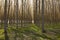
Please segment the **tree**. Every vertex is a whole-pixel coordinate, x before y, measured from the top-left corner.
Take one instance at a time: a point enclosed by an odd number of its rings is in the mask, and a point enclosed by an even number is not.
[[[18,0],[14,0],[15,5],[14,9],[15,7],[15,17],[16,25],[16,29],[18,29]],[[18,36],[17,38],[17,32],[15,30],[15,40],[17,40]]]
[[[45,32],[44,25],[44,0],[42,0],[42,32],[44,33]]]
[[[4,12],[4,30],[5,36],[5,40],[9,40],[7,32],[8,23],[7,12],[7,0],[5,0]]]

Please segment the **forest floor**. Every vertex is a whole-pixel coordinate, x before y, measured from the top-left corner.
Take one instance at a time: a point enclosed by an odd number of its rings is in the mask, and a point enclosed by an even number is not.
[[[36,40],[60,40],[60,23],[57,23],[57,24],[45,24],[45,30],[47,32],[43,33],[41,31],[43,31],[41,30],[41,27],[38,27],[37,26],[35,27],[35,25],[33,26],[31,25],[31,27],[25,29],[25,28],[18,29],[17,31],[20,32],[19,30],[24,31],[26,32],[26,35],[28,35],[30,37],[31,35],[34,35],[35,36],[35,39],[34,40],[36,39]],[[4,29],[3,28],[0,29],[0,40],[4,40]],[[30,31],[30,30],[33,30],[34,31],[32,34],[30,34],[31,32],[29,32],[25,30],[29,30]],[[11,33],[9,31],[10,35],[12,35],[12,33]],[[29,40],[25,38],[26,40]],[[10,29],[11,31],[12,29]],[[2,26],[3,26],[3,25]],[[23,29],[23,30],[22,30]],[[27,32],[28,32],[28,33]],[[30,40],[31,40],[31,39]]]

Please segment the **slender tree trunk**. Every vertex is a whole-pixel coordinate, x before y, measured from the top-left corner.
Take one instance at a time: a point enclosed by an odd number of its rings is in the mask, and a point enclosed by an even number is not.
[[[9,18],[10,6],[10,0],[7,1],[9,1],[8,6],[8,20],[9,22]],[[9,26],[9,23],[8,24]]]
[[[44,33],[45,32],[44,25],[44,0],[42,0],[42,32]]]
[[[9,40],[7,32],[8,23],[7,12],[7,0],[5,0],[4,12],[4,28],[5,40]]]
[[[37,0],[34,0],[34,24],[38,24],[36,22],[37,18],[36,20],[37,16]]]
[[[22,9],[21,20],[21,27],[23,27],[23,14],[24,12],[23,9],[24,11],[23,6],[24,6],[23,3],[24,0],[20,0],[22,1]],[[22,33],[21,40],[24,40],[23,35]]]
[[[18,0],[15,0],[15,5],[16,3],[15,8],[15,17],[16,25],[16,29],[18,29]],[[17,38],[17,31],[15,31],[15,40],[17,40],[18,36]]]

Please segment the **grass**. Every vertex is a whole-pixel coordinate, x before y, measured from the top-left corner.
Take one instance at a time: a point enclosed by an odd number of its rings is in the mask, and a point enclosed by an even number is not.
[[[43,39],[52,40],[60,40],[60,23],[56,23],[58,24],[45,24],[45,27],[46,33],[42,33],[41,27],[38,27],[34,24],[30,24],[25,27],[20,27],[17,29],[16,30],[16,25],[9,25],[8,27],[8,31],[7,29],[8,33],[8,36],[14,40],[14,34],[15,36],[14,32],[17,32],[19,34],[17,35],[20,39],[23,34],[24,36],[23,35],[24,39],[28,40],[30,37],[30,40],[34,39],[35,40],[35,39],[38,40],[45,40]],[[0,35],[0,40],[4,40],[4,29],[2,29],[4,28],[0,29],[0,33],[1,37]],[[12,35],[13,35],[13,36],[12,37]],[[10,38],[10,40],[11,40],[11,39]]]

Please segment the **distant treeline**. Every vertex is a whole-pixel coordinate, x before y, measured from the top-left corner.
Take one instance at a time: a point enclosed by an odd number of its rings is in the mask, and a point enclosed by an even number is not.
[[[42,0],[23,0],[23,3],[22,0],[18,0],[18,13],[17,13],[19,21],[20,19],[25,20],[36,20],[41,21],[42,19]],[[45,22],[60,22],[60,0],[44,0],[44,18]],[[8,1],[7,4],[7,15],[6,15],[8,18],[8,20],[12,20],[10,19],[16,20],[16,9],[17,11],[16,7],[17,5],[16,4],[16,0],[6,0]],[[5,3],[4,0],[0,0],[0,20],[4,20],[4,7]],[[30,1],[31,1],[31,2],[30,3]]]

